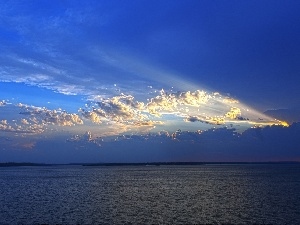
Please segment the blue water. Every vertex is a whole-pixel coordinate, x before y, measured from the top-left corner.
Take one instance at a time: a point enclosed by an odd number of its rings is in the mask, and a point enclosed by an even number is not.
[[[98,167],[66,166],[0,168],[0,224],[37,224],[41,223],[52,224],[196,224],[210,223],[253,224],[300,224],[300,166],[292,164],[276,165],[268,164],[264,165],[211,165],[189,166],[148,166]]]

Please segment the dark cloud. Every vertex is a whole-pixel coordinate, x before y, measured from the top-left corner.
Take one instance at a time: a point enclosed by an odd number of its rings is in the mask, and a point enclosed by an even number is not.
[[[277,126],[268,126],[264,128],[252,128],[247,130],[241,134],[234,129],[221,128],[195,132],[188,132],[179,130],[173,133],[166,132],[152,133],[141,135],[122,135],[118,136],[101,138],[93,136],[92,132],[86,132],[82,135],[76,135],[71,138],[65,133],[41,140],[35,140],[33,146],[32,142],[23,141],[24,144],[18,146],[28,150],[31,146],[35,151],[31,153],[33,159],[37,159],[37,161],[58,162],[134,162],[167,161],[287,161],[300,160],[300,123],[295,123],[289,127]],[[10,147],[16,141],[8,141],[2,137],[1,142],[5,149],[0,151],[1,159],[9,161]],[[14,158],[22,158],[24,154],[29,155],[21,151],[16,151]]]
[[[293,109],[278,109],[268,110],[264,112],[265,114],[278,119],[286,121],[291,124],[294,122],[300,122],[300,108],[295,108]]]

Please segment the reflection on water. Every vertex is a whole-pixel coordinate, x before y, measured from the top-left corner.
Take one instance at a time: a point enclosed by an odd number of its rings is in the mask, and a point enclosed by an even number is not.
[[[15,224],[19,223],[28,224],[40,223],[61,224],[122,224],[126,223],[141,224],[158,224],[235,223],[300,224],[300,165],[286,164],[284,165],[203,165],[199,166],[119,167],[92,167],[70,166],[36,167],[0,168],[0,200],[1,204],[0,223]]]

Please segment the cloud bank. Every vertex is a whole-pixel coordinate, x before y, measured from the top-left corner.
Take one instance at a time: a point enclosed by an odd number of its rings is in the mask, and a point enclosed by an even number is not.
[[[299,139],[300,127],[300,123],[295,123],[288,127],[278,126],[267,126],[263,128],[250,128],[241,134],[234,129],[223,128],[192,132],[177,130],[175,133],[164,131],[154,133],[123,135],[100,138],[95,136],[92,132],[88,131],[81,135],[77,135],[67,138],[67,134],[62,133],[48,138],[27,140],[19,141],[17,145],[10,139],[4,138],[0,136],[0,141],[2,148],[0,150],[1,160],[12,160],[16,158],[27,159],[46,162],[50,163],[55,162],[65,163],[74,162],[149,162],[190,161],[198,161],[202,162],[211,161],[229,162],[234,161],[246,162],[259,161],[300,161],[300,143]]]
[[[281,125],[285,125],[285,123],[259,113],[236,100],[215,92],[210,93],[203,90],[187,91],[168,92],[161,90],[156,96],[148,98],[146,101],[137,101],[133,95],[128,95],[121,93],[115,96],[104,98],[102,97],[89,100],[82,108],[78,108],[77,113],[71,113],[61,108],[55,109],[51,109],[19,103],[14,104],[1,101],[2,112],[0,119],[7,122],[1,124],[0,130],[7,132],[15,132],[33,134],[37,134],[51,130],[61,130],[61,128],[74,132],[81,133],[85,130],[92,130],[93,132],[98,129],[98,136],[116,135],[128,132],[139,132],[143,133],[152,130],[155,132],[161,130],[174,131],[176,124],[178,124],[177,129],[181,129],[180,123],[199,122],[213,126],[217,125],[221,127],[234,127],[242,132],[246,129],[255,126],[263,126],[275,124]],[[196,131],[193,125],[189,131]],[[200,123],[196,130],[201,129]],[[9,120],[7,117],[6,110],[9,115]]]

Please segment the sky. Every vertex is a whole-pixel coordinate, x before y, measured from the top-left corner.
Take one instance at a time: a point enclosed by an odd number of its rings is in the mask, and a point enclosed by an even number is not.
[[[211,0],[181,0],[163,1],[153,0],[49,1],[43,0],[21,1],[4,1],[0,3],[0,161],[59,163],[91,162],[218,161],[300,161],[300,25],[300,1],[258,0],[231,1]]]

